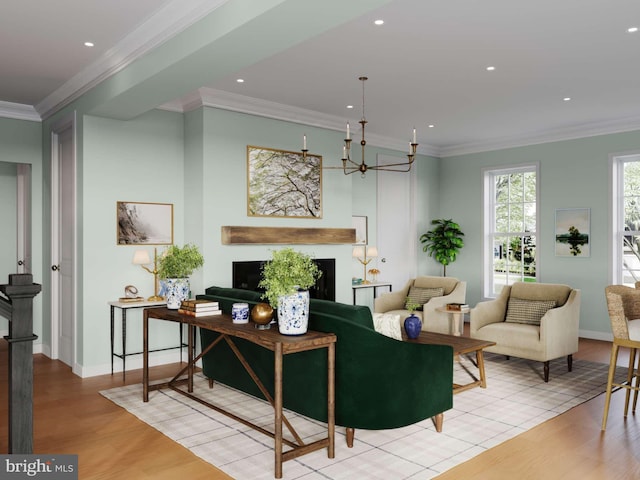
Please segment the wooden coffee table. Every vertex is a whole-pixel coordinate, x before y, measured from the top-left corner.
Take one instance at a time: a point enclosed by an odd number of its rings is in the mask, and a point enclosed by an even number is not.
[[[475,364],[478,369],[479,378],[465,368],[465,369],[473,381],[466,384],[453,384],[453,393],[456,394],[474,387],[479,386],[486,389],[486,381],[483,352],[484,348],[495,345],[495,342],[486,341],[462,336],[458,336],[422,331],[417,339],[409,339],[403,331],[403,340],[409,342],[424,344],[449,345],[453,347],[454,358],[459,358],[459,355],[475,352],[476,358]]]

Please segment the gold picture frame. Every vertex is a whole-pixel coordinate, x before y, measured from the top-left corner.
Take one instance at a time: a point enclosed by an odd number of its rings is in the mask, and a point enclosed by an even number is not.
[[[310,154],[304,155],[300,152],[273,149],[269,148],[247,145],[247,215],[257,217],[322,218],[322,159],[320,155]]]
[[[173,204],[160,203],[117,201],[116,220],[117,245],[173,245]]]

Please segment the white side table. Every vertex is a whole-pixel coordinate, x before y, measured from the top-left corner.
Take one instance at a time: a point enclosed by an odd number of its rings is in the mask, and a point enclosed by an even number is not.
[[[456,336],[461,336],[464,330],[464,315],[470,311],[470,307],[464,307],[459,310],[451,310],[446,308],[446,306],[436,308],[436,311],[449,314],[450,322],[450,334]]]
[[[142,308],[167,305],[165,301],[144,301],[112,301],[107,303],[110,305],[110,332],[111,354],[111,373],[113,376],[114,357],[122,358],[123,372],[123,381],[125,380],[126,364],[126,356],[138,354],[143,352],[126,353],[126,328],[127,330],[126,314],[128,309]],[[115,308],[121,309],[122,348],[121,354],[114,353]],[[180,344],[182,347],[182,328],[180,331]]]

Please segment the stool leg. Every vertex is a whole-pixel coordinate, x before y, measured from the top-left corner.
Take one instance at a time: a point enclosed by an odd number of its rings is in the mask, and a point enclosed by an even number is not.
[[[637,402],[638,396],[638,391],[640,387],[640,355],[638,355],[638,360],[636,369],[634,373],[635,384],[634,391],[634,397],[632,409],[632,413],[635,413],[636,409]]]
[[[601,431],[605,431],[606,427],[607,420],[610,403],[612,388],[618,353],[619,346],[615,342],[612,346],[608,376],[604,409]]]

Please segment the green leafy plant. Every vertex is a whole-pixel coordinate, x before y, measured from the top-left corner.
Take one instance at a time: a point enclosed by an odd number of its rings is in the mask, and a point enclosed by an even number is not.
[[[412,315],[420,306],[420,304],[413,301],[407,296],[405,300],[405,307]]]
[[[158,263],[158,274],[159,278],[184,278],[188,277],[197,269],[203,266],[204,262],[204,258],[196,245],[191,244],[187,244],[182,247],[172,245],[159,256]]]
[[[279,296],[293,294],[299,289],[305,290],[313,286],[322,273],[311,256],[305,254],[288,247],[276,251],[272,251],[272,259],[264,264],[262,268],[262,278],[258,286],[265,288],[265,292],[262,296],[272,307],[277,308]]]
[[[456,261],[458,252],[464,245],[463,239],[464,233],[460,230],[460,226],[450,219],[433,219],[430,224],[437,226],[432,230],[427,232],[420,237],[420,241],[424,244],[423,251],[426,252],[437,261],[443,265],[443,276],[446,276],[446,266]]]

